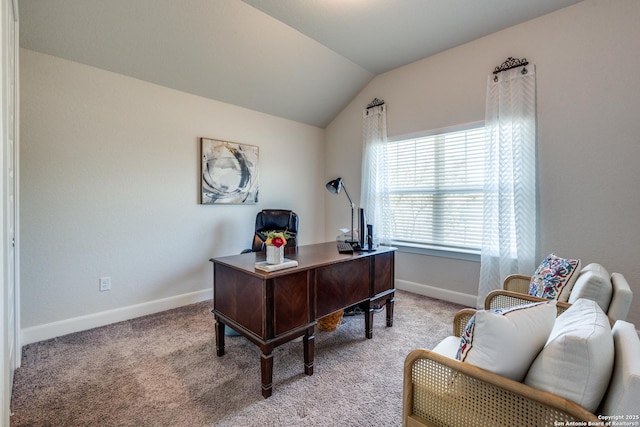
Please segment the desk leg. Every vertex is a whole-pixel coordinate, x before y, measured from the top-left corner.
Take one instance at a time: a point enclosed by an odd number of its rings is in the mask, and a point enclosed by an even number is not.
[[[394,294],[390,294],[390,295],[386,302],[386,322],[388,327],[392,327],[393,325],[393,313],[395,298],[394,299]]]
[[[272,391],[273,359],[272,348],[268,349],[263,349],[261,356],[261,366],[262,388],[262,394],[264,398],[268,398],[272,395]]]
[[[306,375],[313,375],[314,361],[314,344],[315,340],[314,331],[314,327],[310,327],[307,331],[303,339],[304,366],[304,371]]]
[[[366,339],[371,339],[372,337],[373,318],[374,312],[370,300],[364,301],[365,332]]]
[[[216,317],[215,333],[216,341],[216,346],[217,356],[223,356],[225,353],[225,325]]]

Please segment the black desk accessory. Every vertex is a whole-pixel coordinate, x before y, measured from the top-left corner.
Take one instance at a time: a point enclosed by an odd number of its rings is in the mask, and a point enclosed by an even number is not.
[[[346,242],[337,242],[337,246],[339,253],[352,253],[354,252],[354,248],[353,247],[350,243]]]

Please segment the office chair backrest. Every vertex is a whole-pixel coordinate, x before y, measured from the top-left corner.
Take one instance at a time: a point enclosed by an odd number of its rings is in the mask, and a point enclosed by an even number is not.
[[[297,236],[299,219],[296,213],[290,210],[272,209],[265,209],[258,213],[256,217],[254,238],[252,246],[252,252],[258,252],[264,250],[264,241],[267,239],[265,233],[269,231],[287,231],[291,237],[287,241],[287,247],[293,247],[297,246]]]

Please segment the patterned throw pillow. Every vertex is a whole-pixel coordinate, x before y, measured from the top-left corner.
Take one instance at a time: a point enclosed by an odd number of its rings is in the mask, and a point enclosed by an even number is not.
[[[558,301],[567,302],[573,286],[578,276],[581,261],[578,259],[565,259],[558,257],[554,254],[549,254],[538,267],[531,279],[529,289],[529,295]]]
[[[476,315],[473,315],[467,324],[462,334],[460,339],[460,343],[456,355],[456,360],[464,361],[467,355],[468,351],[472,348],[473,340],[473,335],[475,327],[475,323]]]
[[[479,367],[517,381],[522,381],[531,363],[545,344],[552,329],[556,316],[556,301],[549,301],[522,305],[501,309],[477,311],[469,321],[460,339],[456,359]]]

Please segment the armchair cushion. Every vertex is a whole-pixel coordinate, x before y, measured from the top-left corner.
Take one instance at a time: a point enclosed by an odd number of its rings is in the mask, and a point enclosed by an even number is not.
[[[556,317],[556,301],[548,301],[495,310],[480,310],[470,319],[461,338],[456,356],[457,359],[519,382],[523,380],[531,363],[543,347],[553,327]]]
[[[606,396],[602,404],[601,411],[602,415],[637,416],[639,412],[638,396],[640,396],[640,340],[633,324],[619,319],[614,325],[612,331],[615,349],[614,365],[610,383]]]
[[[580,298],[565,312],[559,316],[544,347],[531,365],[524,382],[532,387],[555,394],[577,403],[591,412],[595,412],[606,390],[612,372],[614,353],[614,345],[608,318],[595,301]]]
[[[633,294],[626,279],[622,274],[614,272],[611,275],[612,295],[607,314],[610,319],[614,322],[617,320],[626,320],[633,298]]]
[[[529,294],[530,295],[548,299],[556,299],[562,302],[567,302],[577,277],[580,270],[580,259],[566,259],[558,257],[554,254],[549,254],[541,263],[536,270],[530,281]]]
[[[460,338],[455,336],[449,336],[441,341],[432,351],[438,354],[448,357],[452,359],[456,359],[456,354],[460,345]]]
[[[613,290],[610,276],[607,270],[599,264],[594,263],[590,263],[582,269],[578,275],[577,279],[569,297],[568,302],[572,304],[580,298],[584,298],[596,301],[605,313],[607,312],[612,298]]]

